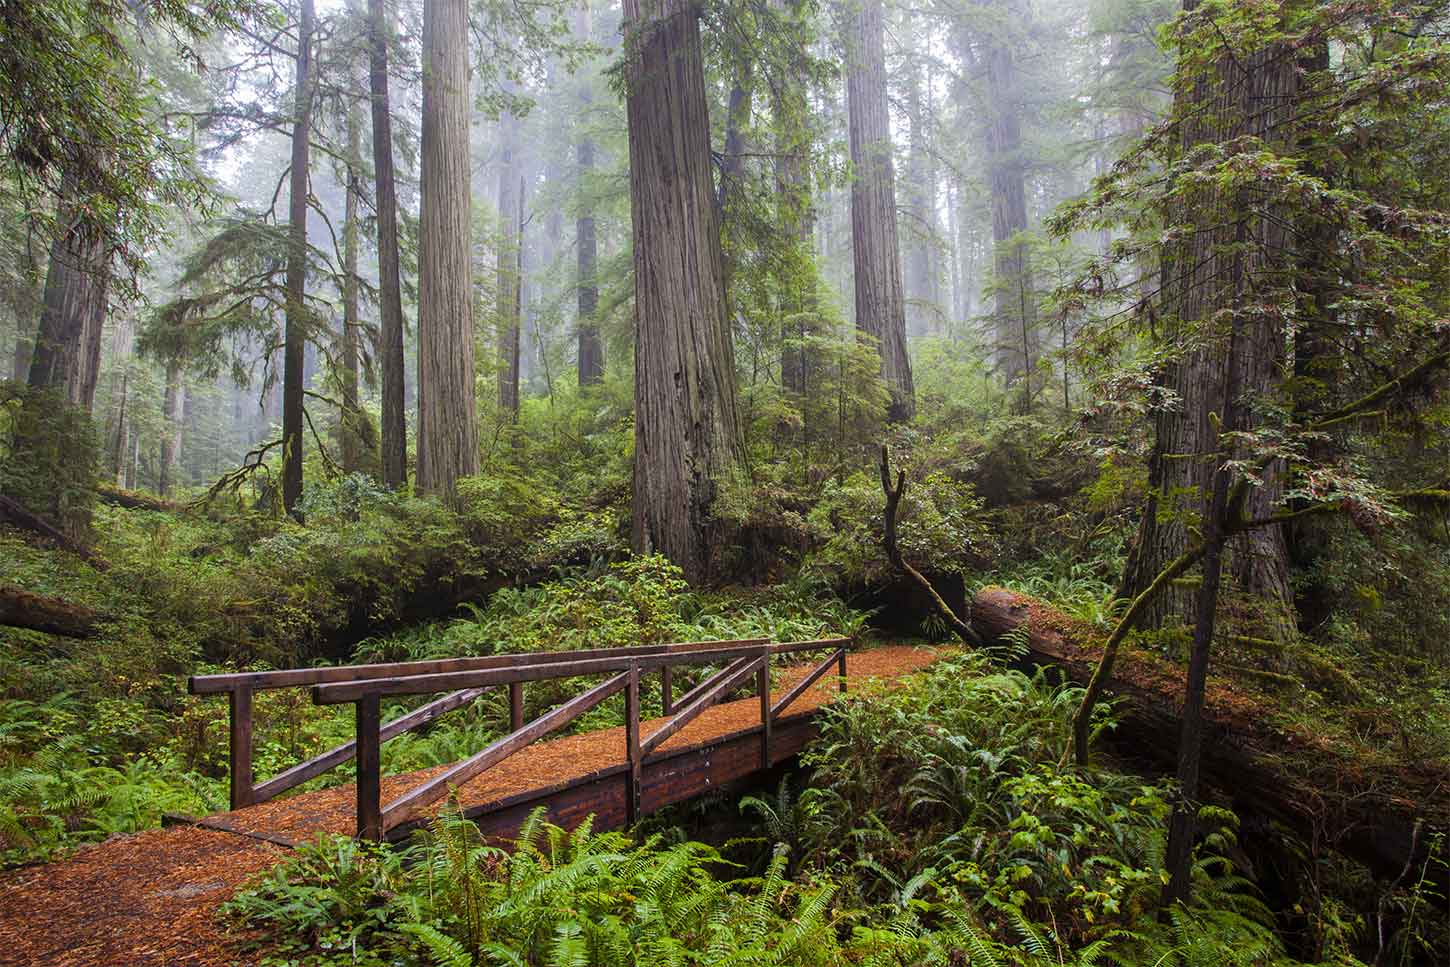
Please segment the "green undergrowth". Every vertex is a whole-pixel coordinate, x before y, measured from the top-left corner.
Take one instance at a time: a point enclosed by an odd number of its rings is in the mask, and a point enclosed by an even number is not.
[[[755,820],[757,834],[714,845],[687,840],[676,831],[596,832],[587,824],[569,833],[532,816],[508,850],[483,842],[473,824],[446,813],[418,843],[401,850],[323,839],[255,881],[225,908],[225,917],[264,934],[255,955],[262,964],[531,965],[583,964],[1008,965],[1290,965],[1267,905],[1230,860],[1238,821],[1226,810],[1204,809],[1205,835],[1194,862],[1195,901],[1189,906],[1160,907],[1168,789],[1133,776],[1061,766],[1076,690],[990,666],[978,656],[946,660],[900,689],[868,693],[829,707],[821,736],[806,755],[809,779],[798,796],[785,784],[774,796],[746,798],[739,808]],[[1326,943],[1322,962],[1352,966],[1353,924]]]
[[[60,555],[31,550],[18,556],[18,579],[42,591],[70,593],[121,616],[97,640],[75,641],[22,632],[3,632],[14,645],[0,651],[0,808],[0,861],[11,863],[45,858],[80,843],[155,826],[164,812],[200,815],[226,808],[228,704],[221,698],[184,695],[186,674],[272,666],[264,660],[209,665],[171,635],[146,631],[146,602],[108,598],[108,579],[46,572]],[[802,583],[763,590],[699,592],[687,588],[677,568],[660,558],[646,557],[568,571],[537,586],[502,589],[453,618],[366,640],[354,652],[353,661],[379,661],[750,637],[797,640],[860,632],[864,618],[817,585]],[[258,692],[255,707],[254,772],[264,778],[354,737],[350,707],[315,707],[305,689]],[[383,768],[394,773],[460,760],[502,735],[509,720],[506,690],[496,689],[422,730],[397,737],[383,746]],[[525,688],[526,714],[531,718],[579,690],[579,682],[542,682]],[[623,697],[617,695],[575,722],[573,730],[603,729],[623,722]],[[173,523],[169,518],[156,526],[186,533],[156,538],[194,547],[207,522]],[[308,789],[352,780],[350,763],[300,788]],[[647,687],[643,697],[644,715],[660,714],[659,688]],[[385,703],[386,719],[433,697]],[[708,669],[681,670],[676,683],[681,692]],[[206,562],[189,579],[204,586]],[[120,561],[115,566],[141,569],[140,560]],[[124,513],[130,527],[145,526]]]

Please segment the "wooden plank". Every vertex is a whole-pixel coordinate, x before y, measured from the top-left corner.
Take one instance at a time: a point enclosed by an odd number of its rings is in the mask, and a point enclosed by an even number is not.
[[[535,652],[421,661],[332,666],[257,672],[226,673],[189,677],[187,687],[190,694],[212,694],[230,691],[244,684],[255,689],[270,689],[455,672],[517,667],[613,656],[651,655],[767,643],[767,639],[754,638],[690,643],[677,643],[555,652]]]
[[[381,841],[384,830],[380,808],[381,791],[380,754],[380,699],[376,696],[366,696],[357,702],[355,708],[357,755],[356,811],[358,839]]]
[[[640,819],[639,811],[642,783],[642,754],[640,741],[639,668],[632,665],[628,672],[625,719],[626,743],[626,823],[632,825]]]
[[[393,696],[449,691],[482,686],[563,678],[626,671],[632,663],[638,663],[641,670],[658,668],[666,664],[711,664],[762,653],[762,643],[694,651],[636,656],[617,654],[609,657],[493,669],[381,678],[321,684],[312,687],[313,701],[318,704],[339,704],[352,702],[366,694]]]
[[[770,716],[773,718],[779,715],[825,675],[831,668],[844,658],[844,651],[838,651],[829,656],[822,662],[805,678],[794,686],[778,701],[770,708]]]
[[[230,808],[234,810],[249,805],[253,802],[253,692],[251,688],[243,685],[231,690],[229,697],[229,744]]]
[[[839,692],[844,695],[847,691],[847,667],[846,650],[842,649],[838,654],[838,664]]]
[[[753,674],[758,666],[765,661],[764,657],[752,657],[746,656],[715,676],[717,683],[674,716],[641,744],[642,752],[646,755],[681,729],[706,709],[718,702],[720,698]]]
[[[297,765],[256,786],[251,800],[252,804],[268,801],[286,790],[316,777],[352,758],[356,751],[356,740],[335,747],[310,760]],[[386,723],[379,731],[380,741],[385,742],[398,735],[424,725],[452,710],[470,703],[485,692],[484,687],[454,692]]]
[[[412,813],[446,795],[450,787],[462,784],[540,738],[564,726],[627,686],[629,676],[627,672],[610,679],[543,715],[521,729],[500,739],[473,756],[458,763],[387,805],[382,811],[382,828],[388,829],[411,818]]]
[[[673,693],[672,666],[666,664],[660,668],[661,678],[662,715],[669,715],[673,710]]]

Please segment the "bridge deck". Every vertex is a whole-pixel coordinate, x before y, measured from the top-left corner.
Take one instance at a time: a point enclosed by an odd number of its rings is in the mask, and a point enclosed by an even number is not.
[[[349,785],[306,793],[206,818],[200,827],[179,827],[117,838],[84,850],[69,861],[0,874],[0,967],[222,967],[255,961],[239,952],[240,937],[228,935],[213,914],[251,874],[280,862],[287,852],[277,845],[309,840],[319,832],[352,833],[354,789]],[[554,820],[568,826],[594,812],[602,829],[623,822],[623,727],[536,743],[458,789],[460,803],[488,833],[510,835],[528,811],[543,803]],[[760,770],[759,699],[754,696],[708,709],[645,761],[642,804],[645,812],[709,792]],[[893,679],[928,666],[939,654],[924,648],[889,646],[850,654],[847,680],[859,684],[870,678]],[[806,692],[775,727],[771,762],[783,761],[800,749],[814,732],[812,712],[837,694],[835,679],[828,678]],[[810,668],[782,668],[774,692],[778,698]],[[432,771],[384,779],[384,797]],[[645,735],[664,720],[645,724]]]

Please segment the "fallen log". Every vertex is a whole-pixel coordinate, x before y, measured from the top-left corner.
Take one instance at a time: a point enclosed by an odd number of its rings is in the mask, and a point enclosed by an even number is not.
[[[108,484],[99,484],[96,489],[98,500],[125,508],[164,512],[177,512],[181,510],[181,505],[144,492],[125,489]]]
[[[1416,835],[1416,824],[1422,821],[1426,828],[1450,829],[1445,790],[1450,787],[1450,771],[1443,764],[1407,763],[1396,769],[1350,761],[1348,754],[1315,736],[1274,728],[1265,704],[1218,679],[1208,699],[1203,747],[1203,781],[1243,814],[1256,813],[1271,817],[1359,862],[1383,879],[1393,878],[1409,864],[1421,862],[1428,837]],[[1102,634],[1028,596],[1000,588],[986,588],[974,595],[970,623],[987,642],[1001,644],[1025,625],[1028,663],[1059,668],[1068,680],[1085,686],[1097,665]],[[1119,726],[1110,740],[1115,747],[1147,760],[1171,776],[1176,761],[1183,690],[1183,669],[1166,662],[1127,659],[1107,684],[1118,700]]]
[[[64,549],[81,557],[98,570],[104,571],[109,569],[109,564],[93,551],[72,539],[47,521],[32,513],[13,499],[0,493],[0,523],[5,523],[38,535]]]
[[[74,638],[89,638],[96,635],[105,616],[86,606],[56,598],[32,593],[11,586],[0,586],[0,624]]]

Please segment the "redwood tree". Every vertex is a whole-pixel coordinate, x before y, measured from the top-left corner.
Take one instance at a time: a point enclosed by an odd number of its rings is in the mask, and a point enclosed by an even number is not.
[[[471,202],[468,131],[469,117],[468,6],[465,0],[427,0],[424,5],[422,155],[419,272],[419,377],[417,489],[453,499],[457,478],[476,473],[479,467],[471,293]]]
[[[292,512],[302,493],[303,477],[303,387],[308,318],[304,300],[307,259],[308,175],[312,104],[312,38],[315,22],[314,0],[301,0],[295,80],[294,110],[291,151],[288,249],[286,279],[286,316],[284,340],[282,497],[285,511]]]
[[[388,71],[388,26],[385,0],[369,0],[370,83],[378,261],[380,322],[378,356],[381,373],[381,453],[384,484],[395,489],[406,483],[406,433],[404,395],[404,348],[398,242],[397,205],[393,163]]]
[[[576,227],[578,295],[577,312],[577,376],[580,386],[601,383],[604,373],[603,348],[596,317],[598,298],[598,285],[596,277],[597,251],[596,228],[593,205],[588,196],[587,180],[593,168],[595,147],[586,127],[593,96],[590,81],[586,78],[579,84],[579,97],[581,112],[581,130],[576,146],[577,176],[583,190]],[[592,35],[590,0],[581,0],[576,23],[576,39],[589,40]]]
[[[662,552],[682,567],[689,581],[701,581],[709,573],[713,505],[722,482],[736,472],[744,457],[736,410],[732,344],[725,303],[722,248],[712,183],[709,126],[699,28],[699,7],[681,0],[625,0],[624,13],[631,47],[626,74],[635,277],[636,355],[633,545],[638,553]]]
[[[854,176],[851,188],[851,210],[856,318],[857,328],[877,341],[881,358],[881,374],[892,394],[888,417],[891,422],[909,421],[915,414],[914,388],[906,343],[904,290],[898,240],[895,181],[886,86],[882,0],[863,0],[851,13],[846,34],[849,140]]]
[[[28,382],[32,387],[62,390],[72,404],[89,411],[93,402],[99,369],[102,328],[108,304],[111,259],[103,232],[76,208],[69,204],[62,206],[59,232],[51,245],[39,325],[29,362]],[[74,191],[74,182],[67,177],[63,192]]]

